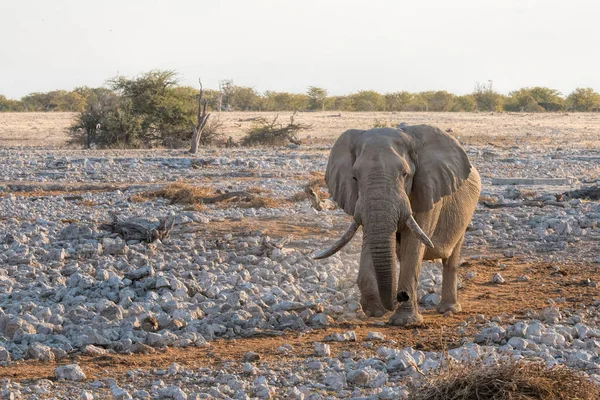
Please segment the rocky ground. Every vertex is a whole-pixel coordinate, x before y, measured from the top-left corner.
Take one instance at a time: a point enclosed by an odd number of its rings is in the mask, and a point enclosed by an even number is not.
[[[491,362],[507,357],[570,366],[600,383],[600,251],[600,202],[566,198],[559,206],[500,208],[478,206],[464,244],[459,294],[464,312],[443,317],[433,311],[440,298],[441,273],[439,264],[425,262],[421,272],[419,295],[426,324],[420,328],[388,327],[383,319],[366,319],[361,310],[356,282],[360,248],[360,234],[339,254],[323,261],[313,261],[310,254],[332,242],[345,228],[349,219],[340,211],[315,211],[307,200],[288,201],[326,168],[328,144],[276,149],[208,149],[192,159],[182,151],[91,151],[0,149],[0,398],[115,399],[277,398],[304,399],[345,398],[396,399],[406,395],[409,386],[440,366],[447,358]],[[533,199],[556,200],[555,194],[600,183],[600,153],[599,149],[543,147],[530,143],[517,148],[487,145],[467,146],[467,152],[483,177],[482,203],[501,204]],[[222,203],[197,208],[139,195],[176,181],[209,188],[215,192],[246,190],[277,201],[268,208]],[[173,216],[175,227],[168,237],[150,244],[123,240],[99,226],[111,220],[110,212],[151,225],[166,217]],[[509,187],[490,184],[493,177],[570,178],[566,185]]]

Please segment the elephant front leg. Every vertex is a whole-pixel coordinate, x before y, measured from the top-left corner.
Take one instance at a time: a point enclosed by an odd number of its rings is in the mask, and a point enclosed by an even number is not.
[[[370,251],[367,244],[363,239],[363,241],[358,278],[357,282],[361,293],[360,303],[363,310],[368,317],[380,317],[384,315],[386,311],[380,299],[378,287]]]
[[[411,324],[422,324],[423,318],[419,311],[417,293],[418,277],[425,248],[421,242],[411,237],[408,237],[397,243],[397,256],[400,263],[400,268],[397,297],[399,304],[389,323],[393,325],[401,326]]]
[[[457,286],[457,271],[462,243],[464,236],[463,236],[453,250],[451,256],[447,259],[443,260],[442,291],[442,296],[440,304],[437,307],[438,312],[442,313],[451,312],[455,313],[461,311],[461,306],[458,301]]]

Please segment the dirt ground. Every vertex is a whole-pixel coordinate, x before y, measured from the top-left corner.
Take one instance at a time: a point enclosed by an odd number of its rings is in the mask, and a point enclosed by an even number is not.
[[[560,307],[588,305],[597,299],[598,289],[587,284],[588,279],[595,282],[600,281],[600,269],[590,263],[529,262],[525,259],[504,257],[500,255],[489,254],[486,259],[472,261],[466,248],[460,273],[476,272],[474,279],[463,281],[463,287],[458,294],[464,311],[457,314],[442,315],[432,310],[424,311],[424,326],[393,327],[383,324],[389,316],[337,324],[303,333],[290,331],[276,337],[261,337],[242,339],[212,341],[208,347],[170,348],[148,354],[124,355],[112,354],[100,356],[72,356],[57,362],[21,361],[0,369],[0,377],[20,381],[43,379],[53,379],[55,366],[77,362],[82,367],[88,379],[122,376],[132,369],[166,368],[174,361],[188,368],[199,368],[203,367],[220,368],[231,362],[241,363],[242,357],[247,351],[257,352],[263,361],[275,361],[282,357],[275,349],[286,343],[294,347],[293,359],[313,357],[313,343],[332,333],[354,331],[357,337],[357,342],[334,342],[330,344],[334,353],[346,350],[372,358],[378,345],[371,348],[364,348],[365,339],[370,331],[381,331],[387,339],[395,340],[399,347],[412,346],[425,351],[437,351],[462,345],[460,341],[472,334],[478,329],[479,323],[496,316],[503,318],[526,318],[529,312],[543,309],[554,299],[562,298],[565,302]],[[324,229],[293,221],[283,223],[274,218],[255,220],[246,218],[240,222],[225,221],[213,224],[203,234],[220,238],[224,233],[240,234],[260,228],[274,238],[279,239],[294,231],[295,239],[309,239],[333,237],[340,234],[339,229]],[[503,270],[502,274],[506,281],[504,285],[492,285],[488,279],[499,267]],[[529,277],[528,282],[517,279],[525,275]]]
[[[529,143],[557,146],[590,148],[597,147],[600,143],[600,113],[441,113],[419,112],[312,112],[298,113],[294,121],[312,126],[299,135],[303,140],[310,143],[331,142],[344,130],[352,128],[362,129],[372,127],[376,124],[396,125],[401,122],[412,124],[428,123],[444,130],[449,129],[465,144],[484,145],[491,144],[502,147],[507,147]],[[0,113],[0,147],[26,146],[63,147],[69,141],[68,129],[76,115],[75,113]],[[212,114],[211,118],[218,118],[223,122],[225,136],[232,136],[234,140],[239,140],[253,124],[256,117],[271,119],[278,115],[280,123],[287,123],[292,112],[234,112],[228,113]]]
[[[240,363],[243,355],[248,351],[254,351],[265,361],[274,361],[282,357],[275,349],[285,343],[294,345],[294,358],[313,357],[313,343],[332,333],[354,331],[357,337],[357,342],[334,342],[330,344],[334,353],[345,350],[372,357],[378,345],[370,349],[363,347],[368,332],[375,331],[383,332],[386,339],[396,340],[398,347],[413,346],[424,351],[437,351],[460,345],[462,338],[471,334],[477,329],[477,321],[484,317],[503,316],[525,317],[529,311],[542,309],[548,305],[548,299],[563,297],[567,303],[561,306],[589,304],[597,297],[597,289],[583,283],[584,279],[600,280],[600,271],[592,265],[583,264],[530,263],[519,259],[490,258],[480,261],[470,261],[463,263],[461,272],[477,271],[476,277],[472,281],[467,281],[459,293],[463,309],[461,313],[445,316],[432,311],[424,312],[424,325],[417,327],[393,327],[382,324],[389,316],[357,322],[339,324],[305,333],[289,332],[277,337],[264,337],[230,340],[218,340],[203,348],[170,348],[149,354],[88,356],[74,356],[57,362],[21,361],[0,369],[0,379],[7,378],[18,381],[42,379],[53,379],[55,366],[76,362],[82,367],[88,379],[120,376],[133,369],[167,368],[173,361],[189,368],[211,367],[217,369],[231,362]],[[505,264],[503,275],[507,284],[492,286],[486,278],[498,268],[498,264]],[[516,279],[526,274],[532,279],[521,283]],[[558,264],[561,273],[553,272]]]

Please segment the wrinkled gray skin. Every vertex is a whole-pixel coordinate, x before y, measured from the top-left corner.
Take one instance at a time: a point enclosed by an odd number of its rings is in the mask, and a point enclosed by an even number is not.
[[[463,238],[478,201],[481,186],[479,174],[470,163],[464,150],[454,138],[436,128],[427,125],[411,126],[402,125],[401,129],[385,128],[346,131],[339,137],[331,151],[326,174],[326,180],[332,197],[355,221],[349,230],[331,249],[322,252],[315,258],[325,258],[340,250],[352,237],[359,225],[363,226],[363,241],[358,280],[363,311],[369,316],[381,316],[388,310],[396,309],[390,321],[394,326],[422,322],[417,303],[417,280],[422,260],[442,259],[443,265],[442,299],[437,308],[440,313],[461,311],[457,296],[457,267]]]

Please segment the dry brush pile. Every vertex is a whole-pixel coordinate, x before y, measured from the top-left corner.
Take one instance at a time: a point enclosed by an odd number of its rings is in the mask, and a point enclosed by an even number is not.
[[[555,366],[547,369],[544,364],[512,361],[502,361],[491,365],[486,365],[481,362],[466,363],[462,364],[450,362],[436,374],[425,376],[419,382],[419,386],[413,387],[409,396],[409,400],[565,400],[570,399],[589,400],[598,399],[600,395],[599,387],[585,377],[564,366]]]

